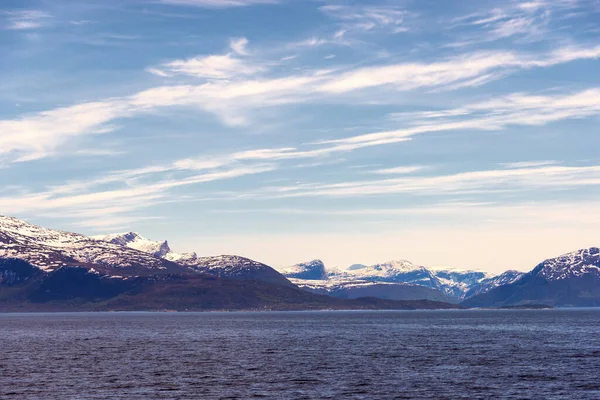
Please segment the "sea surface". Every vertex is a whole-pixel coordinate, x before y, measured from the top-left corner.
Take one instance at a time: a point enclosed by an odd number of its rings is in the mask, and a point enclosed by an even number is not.
[[[193,313],[110,313],[0,314],[0,399],[358,399],[600,399],[600,309],[574,310],[511,310],[339,312]]]

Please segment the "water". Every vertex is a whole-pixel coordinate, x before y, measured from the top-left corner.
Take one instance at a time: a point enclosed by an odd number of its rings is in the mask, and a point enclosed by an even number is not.
[[[0,399],[369,399],[486,399],[491,398],[538,399],[600,399],[600,310],[463,311],[252,313],[150,313],[0,314]]]

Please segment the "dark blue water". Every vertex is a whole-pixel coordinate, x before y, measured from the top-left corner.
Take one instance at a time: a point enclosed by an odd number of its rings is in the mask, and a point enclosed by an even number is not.
[[[470,399],[512,398],[517,399],[600,399],[600,310],[563,310],[523,311],[311,312],[301,313],[214,313],[209,314],[141,313],[57,314],[0,314],[0,399],[415,399],[459,398]]]

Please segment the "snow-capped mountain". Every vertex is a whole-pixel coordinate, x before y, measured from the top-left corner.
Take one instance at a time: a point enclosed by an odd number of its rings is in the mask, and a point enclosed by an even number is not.
[[[501,274],[485,279],[474,285],[470,287],[463,297],[464,299],[480,294],[487,292],[495,288],[503,285],[507,285],[515,282],[521,278],[526,274],[519,271],[513,270],[509,270]]]
[[[565,254],[555,258],[548,259],[539,264],[530,272],[508,284],[500,286],[484,293],[476,295],[466,300],[463,304],[473,307],[490,307],[527,304],[543,304],[555,306],[600,306],[600,249],[594,247]]]
[[[468,292],[475,287],[479,287],[481,283],[493,277],[494,275],[488,272],[472,270],[465,270],[437,267],[429,267],[428,269],[438,281],[439,288],[445,293],[454,297],[461,299],[465,298]]]
[[[166,254],[170,253],[171,251],[167,241],[152,241],[145,238],[136,232],[128,232],[128,233],[105,235],[107,236],[92,236],[92,238],[123,246],[126,246],[152,255],[156,257],[164,258]]]
[[[279,269],[282,274],[288,278],[298,279],[305,280],[324,280],[328,278],[324,263],[320,260],[316,259],[311,261],[300,263],[292,266]]]
[[[45,271],[52,271],[64,266],[80,266],[97,270],[113,275],[136,275],[160,272],[165,273],[171,272],[178,273],[188,271],[188,269],[164,259],[157,258],[136,249],[109,242],[97,240],[80,234],[44,228],[10,217],[0,216],[0,258],[13,258],[23,260]]]
[[[324,263],[320,260],[314,260],[287,267],[277,269],[294,284],[302,289],[319,294],[326,294],[334,297],[352,299],[363,297],[373,297],[392,300],[419,300],[423,299],[436,301],[457,302],[453,298],[432,287],[419,284],[413,284],[402,281],[398,275],[399,271],[406,272],[412,272],[412,265],[406,261],[385,263],[387,268],[381,267],[385,264],[371,267],[359,264],[354,265],[346,270],[332,269],[326,269]]]
[[[407,283],[401,280],[400,274],[413,272],[413,266],[406,261],[389,263],[371,267],[358,265],[352,270],[326,270],[324,263],[319,259],[310,261],[279,269],[295,285],[312,293],[325,294],[339,298],[354,299],[362,297],[373,297],[392,300],[427,300],[451,302],[454,300],[437,289],[424,285]]]
[[[254,280],[285,285],[291,284],[284,276],[270,267],[262,263],[243,257],[232,255],[225,255],[204,257],[200,257],[195,253],[179,253],[173,252],[169,246],[167,241],[153,241],[146,238],[137,233],[129,232],[130,233],[114,234],[95,237],[108,242],[118,244],[147,253],[154,257],[170,261],[191,269],[198,272],[234,279]]]
[[[40,227],[11,217],[0,217],[0,258],[17,258],[28,262],[44,271],[52,271],[64,266],[80,266],[112,276],[145,275],[157,273],[204,273],[236,279],[255,280],[286,285],[291,285],[287,279],[267,265],[243,257],[233,256],[199,257],[194,253],[185,253],[181,254],[171,251],[167,241],[153,241],[133,232],[94,237]]]
[[[429,287],[437,287],[438,283],[430,271],[421,266],[417,266],[406,260],[396,260],[361,268],[357,268],[346,272],[347,275],[357,279],[365,280],[375,282],[394,282],[411,283]]]
[[[421,301],[409,302],[375,299],[348,300],[314,294],[296,287],[284,277],[267,265],[240,256],[198,257],[195,253],[181,254],[172,252],[167,242],[154,242],[134,233],[103,236],[100,240],[75,233],[43,228],[11,217],[0,217],[0,311],[109,310],[172,310],[325,309],[387,309],[450,308],[457,307],[446,303]]]
[[[414,264],[406,260],[395,260],[369,266],[361,264],[355,264],[344,270],[326,270],[319,260],[303,263],[279,270],[296,284],[302,287],[314,289],[318,286],[320,291],[340,291],[341,286],[356,288],[358,283],[393,283],[415,285],[437,290],[456,300],[464,299],[471,293],[480,293],[490,289],[504,282],[508,283],[510,281],[506,276],[493,281],[494,275],[483,271],[463,270],[440,267],[428,268]],[[387,292],[391,291],[389,286],[380,286]],[[371,287],[368,293],[375,293],[376,288]],[[310,281],[301,282],[302,279]]]
[[[550,282],[581,277],[587,274],[594,276],[600,277],[600,248],[593,247],[588,249],[584,249],[565,254],[558,257],[546,260],[538,265],[531,273],[538,276],[542,277]]]

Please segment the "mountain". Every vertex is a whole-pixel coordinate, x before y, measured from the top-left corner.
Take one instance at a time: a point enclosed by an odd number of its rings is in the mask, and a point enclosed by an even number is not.
[[[280,272],[297,286],[312,293],[325,294],[339,298],[352,299],[363,297],[373,297],[394,300],[417,300],[424,299],[436,301],[457,302],[459,300],[443,293],[434,286],[438,283],[432,275],[422,267],[417,267],[406,261],[394,261],[383,264],[368,266],[357,264],[345,271],[337,270],[327,270],[321,260],[314,260],[308,262],[300,263],[290,267],[281,268]]]
[[[180,265],[122,245],[94,239],[80,234],[44,228],[10,217],[0,216],[0,258],[14,258],[23,260],[45,271],[52,271],[63,266],[78,266],[86,268],[93,268],[102,273],[125,276],[164,273],[188,273],[189,269]]]
[[[427,268],[423,266],[416,265],[406,260],[398,260],[384,263],[367,266],[356,264],[352,266],[341,275],[345,278],[353,278],[373,282],[384,282],[405,283],[417,285],[439,290],[446,295],[458,299],[463,299],[469,291],[478,286],[484,281],[491,278],[491,274],[481,271],[451,269],[449,268]]]
[[[513,270],[509,270],[501,274],[482,280],[477,284],[472,285],[466,292],[463,297],[465,299],[469,298],[473,296],[487,292],[497,287],[513,283],[523,277],[525,273],[519,271]]]
[[[355,264],[344,270],[326,270],[322,262],[318,260],[298,264],[293,266],[280,269],[283,274],[299,287],[318,293],[326,293],[337,297],[350,298],[366,295],[383,298],[403,299],[412,298],[425,298],[433,300],[443,299],[447,301],[456,302],[477,294],[483,293],[502,284],[512,283],[523,274],[516,271],[508,271],[501,275],[495,276],[487,272],[471,270],[463,270],[439,267],[429,268],[417,265],[405,260],[396,260],[369,266],[361,264]]]
[[[99,240],[104,241],[123,246],[127,246],[134,249],[150,254],[156,257],[164,258],[171,250],[167,241],[152,241],[145,238],[136,232],[127,232],[129,233],[116,234],[101,236],[93,236],[92,238]]]
[[[436,279],[430,271],[421,266],[417,266],[406,260],[397,260],[360,268],[354,265],[354,269],[344,273],[345,276],[372,282],[390,282],[411,283],[429,287],[437,287],[438,283]]]
[[[77,266],[63,266],[57,269],[45,271],[23,260],[8,258],[0,260],[0,311],[142,311],[171,310],[190,311],[213,310],[299,310],[322,309],[425,309],[460,308],[452,304],[429,301],[394,301],[370,298],[352,300],[338,299],[301,290],[293,286],[272,284],[264,282],[221,278],[213,276],[194,273],[188,274],[167,274],[124,277],[104,275],[95,270]]]
[[[496,307],[535,304],[541,304],[555,306],[600,306],[600,249],[593,247],[565,254],[558,257],[546,260],[539,264],[531,271],[511,283],[497,287],[485,293],[476,295],[464,301],[463,305],[471,307]]]
[[[179,264],[197,272],[233,279],[252,280],[284,285],[293,285],[284,276],[269,266],[247,258],[233,255],[226,255],[206,257],[198,257],[196,253],[177,253],[173,252],[166,241],[152,241],[136,233],[130,232],[122,234],[112,234],[95,238],[112,243],[118,244],[150,254],[154,257]]]
[[[324,263],[320,260],[315,259],[311,261],[297,264],[296,265],[280,269],[280,271],[285,277],[290,278],[306,280],[325,280],[328,276],[325,267]]]
[[[270,309],[291,310],[314,309],[380,309],[455,308],[459,306],[444,303],[428,301],[397,301],[368,298],[350,300],[315,294],[297,288],[281,275],[266,265],[239,256],[198,257],[194,254],[176,254],[171,251],[167,242],[152,242],[135,233],[103,236],[101,240],[74,233],[44,228],[14,218],[0,216],[0,311],[192,310],[261,310]]]
[[[325,280],[316,280],[290,279],[294,284],[300,288],[318,294],[326,294],[334,297],[348,299],[355,299],[365,297],[372,297],[390,300],[423,300],[439,301],[451,303],[457,303],[457,300],[435,289],[413,284],[386,282],[375,282],[356,280],[345,280],[341,279]]]
[[[447,295],[460,299],[466,298],[468,292],[475,287],[479,287],[483,281],[489,279],[493,276],[486,272],[481,271],[465,270],[442,268],[430,268],[428,269],[436,280],[436,287]]]

